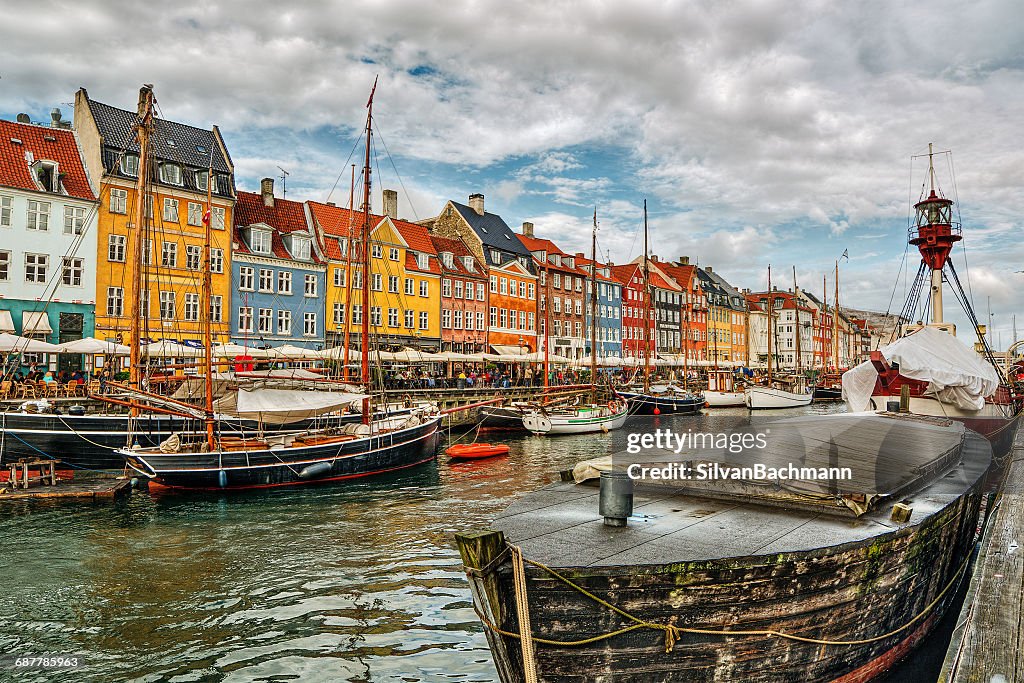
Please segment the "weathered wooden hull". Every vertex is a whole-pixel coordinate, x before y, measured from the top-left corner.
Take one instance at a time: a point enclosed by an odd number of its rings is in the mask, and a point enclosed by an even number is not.
[[[565,683],[601,682],[772,683],[864,683],[876,679],[927,636],[955,595],[975,542],[986,465],[972,470],[959,496],[911,524],[863,540],[810,550],[680,563],[552,567],[556,572],[606,601],[647,622],[718,631],[777,631],[823,641],[862,641],[890,635],[861,644],[825,644],[796,641],[768,635],[683,634],[667,653],[664,631],[643,628],[580,646],[535,644],[538,680]],[[528,603],[534,637],[562,642],[584,640],[628,626],[633,623],[575,590],[539,567],[526,565]],[[501,629],[516,634],[519,630],[511,564],[507,559],[488,571],[470,572],[476,608]],[[502,683],[524,681],[520,640],[485,629]],[[986,442],[970,434],[971,447],[989,452]]]

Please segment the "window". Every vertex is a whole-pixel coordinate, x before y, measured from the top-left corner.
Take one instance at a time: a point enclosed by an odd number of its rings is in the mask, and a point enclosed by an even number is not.
[[[246,291],[254,291],[254,280],[255,272],[252,267],[244,266],[239,267],[239,274],[238,289]]]
[[[71,258],[65,257],[63,260],[63,273],[62,280],[65,285],[81,287],[84,269],[84,258]]]
[[[123,214],[127,213],[126,205],[127,203],[127,190],[116,188],[111,188],[109,194],[109,209],[110,213]]]
[[[454,292],[454,297],[459,299],[463,298],[463,291],[464,283],[460,280],[456,280],[454,284],[455,285]]]
[[[501,252],[497,250],[493,249],[490,252],[490,257],[493,263],[497,265],[501,265],[502,261]]]
[[[497,276],[491,275],[490,278],[490,293],[497,293],[498,289],[498,283]]]
[[[238,326],[238,330],[241,332],[253,332],[253,307],[239,307]]]
[[[11,251],[0,251],[0,281],[9,281],[11,255]]]
[[[553,297],[553,309],[554,313],[561,314],[561,299],[558,297]]]
[[[121,317],[123,314],[123,288],[119,287],[107,287],[106,313],[108,316]]]
[[[210,268],[212,273],[223,273],[224,253],[223,249],[219,248],[213,248],[211,251],[211,257]]]
[[[528,286],[528,298],[532,300],[533,299],[535,299],[535,284],[533,283],[529,283]]]
[[[461,330],[463,327],[463,318],[464,312],[461,310],[454,310],[454,321],[453,325],[455,330]]]
[[[201,170],[196,172],[195,179],[196,177],[196,185],[199,190],[206,191],[209,179],[209,172],[206,170]],[[217,175],[212,175],[212,185],[209,189],[214,193],[218,192],[218,188]]]
[[[162,242],[161,261],[161,266],[169,268],[177,268],[177,242]]]
[[[311,260],[311,242],[308,238],[300,237],[292,237],[293,257],[299,260]]]
[[[475,272],[474,260],[472,256],[463,256],[462,261],[464,268],[469,272]]]
[[[371,283],[371,287],[372,291],[383,291],[382,276],[380,273],[372,273]]]
[[[475,297],[475,286],[473,282],[465,282],[465,299],[469,300],[473,300]]]
[[[442,279],[442,296],[446,297],[451,297],[452,293],[452,281],[449,279]]]
[[[263,334],[270,334],[272,331],[273,309],[267,308],[260,308],[258,311],[257,328],[258,333]]]
[[[25,253],[25,282],[46,283],[46,274],[48,263],[48,255],[44,254],[39,254]]]
[[[0,227],[11,227],[12,223],[13,205],[13,197],[9,196],[0,196]]]
[[[138,176],[139,164],[139,156],[136,154],[126,153],[121,157],[120,168],[122,174],[134,177]]]
[[[381,307],[377,306],[371,306],[370,319],[370,325],[378,328],[381,324],[382,317],[381,314]]]
[[[422,270],[429,270],[429,254],[419,253],[417,256],[417,267]]]
[[[271,236],[270,232],[263,230],[252,229],[250,237],[251,247],[252,251],[258,253],[271,253]]]
[[[292,333],[291,311],[282,309],[277,312],[277,334],[290,336]]]
[[[352,307],[352,324],[362,324],[362,306],[355,303]]]
[[[48,227],[50,208],[50,203],[30,200],[27,203],[28,208],[27,213],[27,230],[47,231]]]
[[[226,213],[224,207],[213,207],[211,210],[211,227],[214,229],[223,230],[225,226],[225,217]]]
[[[482,283],[480,283],[477,288],[477,301],[484,301],[486,293],[484,287]]]
[[[388,279],[388,293],[399,293],[399,277],[395,275],[390,275]]]
[[[519,330],[525,330],[526,328],[527,320],[526,311],[519,311]]]
[[[179,165],[171,163],[161,163],[159,169],[159,177],[161,182],[176,185],[182,185],[182,175],[181,168]]]
[[[163,209],[163,220],[167,222],[171,222],[178,223],[178,202],[176,199],[164,198]]]
[[[502,328],[506,328],[508,324],[508,310],[503,308],[499,310],[499,326]]]
[[[479,330],[485,330],[484,313],[481,311],[476,313],[477,319],[477,323],[476,328]]]
[[[202,224],[203,208],[201,204],[194,202],[188,202],[187,209],[187,224],[191,226],[201,226]]]
[[[64,209],[64,219],[63,234],[70,234],[81,235],[83,230],[85,217],[85,208],[66,206]]]
[[[333,303],[333,314],[334,326],[339,327],[345,323],[345,304],[341,303]]]
[[[535,320],[535,314],[532,312],[528,312],[528,325],[527,329],[531,331],[534,330]]]
[[[415,294],[415,281],[411,278],[406,278],[404,282],[404,294],[411,296]]]
[[[419,314],[419,330],[427,330],[429,326],[429,314],[425,311],[421,311]]]
[[[223,313],[223,296],[219,295],[214,295],[210,297],[210,318],[211,322],[221,322]]]
[[[292,272],[282,270],[278,272],[278,293],[284,295],[292,295]]]
[[[318,292],[317,279],[316,275],[312,274],[306,274],[304,278],[304,295],[307,297],[316,297]]]
[[[508,279],[503,277],[500,280],[500,286],[499,288],[500,294],[508,294]]]
[[[553,288],[557,289],[561,287],[561,273],[554,273],[552,277],[552,284]]]
[[[489,312],[489,322],[491,327],[497,327],[497,307],[490,307]]]
[[[389,247],[389,260],[398,262],[400,256],[399,249],[394,247]]]
[[[336,268],[333,272],[333,282],[335,287],[345,287],[346,271],[341,268]]]
[[[184,296],[184,320],[189,321],[197,321],[199,317],[199,295],[194,293],[186,293]]]
[[[448,309],[442,309],[442,328],[447,329],[451,329],[451,315],[452,311]]]
[[[526,295],[527,290],[526,283],[521,281],[518,284],[519,298],[526,298],[527,294]]]
[[[471,311],[465,311],[465,330],[474,330],[474,313]]]
[[[388,308],[388,327],[398,327],[398,308]]]
[[[201,268],[202,254],[202,248],[197,245],[186,245],[186,264],[185,266],[187,270],[196,271]]]
[[[382,258],[382,249],[381,245],[377,244],[372,245],[371,253],[373,258]]]
[[[354,270],[352,280],[352,287],[355,289],[363,289],[363,274],[361,270]]]
[[[259,271],[259,286],[258,288],[260,292],[273,293],[274,275],[274,271],[271,269],[263,269],[262,267]]]
[[[126,249],[126,236],[122,235],[110,234],[108,237],[108,261],[115,262],[124,262]]]
[[[427,298],[429,297],[429,282],[425,280],[420,281],[419,293],[420,297]]]
[[[142,246],[143,252],[142,257],[142,261],[144,265],[150,265],[152,261],[153,241],[150,239],[146,239],[142,241]]]
[[[175,317],[175,292],[161,291],[159,294],[159,298],[160,320],[173,320]]]

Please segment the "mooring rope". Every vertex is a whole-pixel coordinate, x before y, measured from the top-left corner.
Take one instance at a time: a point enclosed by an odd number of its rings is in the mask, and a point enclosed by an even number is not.
[[[524,634],[520,639],[525,683],[537,683],[536,664],[529,610],[524,561],[521,550],[518,546],[510,546],[510,553],[512,565],[517,609],[517,615],[520,633]]]
[[[520,547],[508,544],[512,557],[517,609],[519,613],[519,633],[504,630],[494,624],[474,605],[475,612],[487,628],[498,634],[523,641],[524,666],[528,671],[526,656],[526,640],[530,641],[530,652],[533,657],[533,643],[563,647],[576,647],[594,643],[643,628],[660,631],[664,634],[665,652],[669,653],[683,634],[691,634],[721,636],[766,636],[819,645],[834,646],[865,645],[887,639],[911,627],[932,611],[958,581],[968,566],[971,559],[970,552],[947,584],[927,606],[903,625],[884,634],[870,638],[854,640],[835,640],[812,638],[775,630],[737,630],[703,629],[647,621],[633,615],[589,591],[542,563],[524,558]],[[517,557],[524,563],[537,567],[576,591],[634,623],[614,631],[579,640],[563,641],[541,638],[531,634],[529,623],[525,571],[520,578],[516,571]],[[523,617],[526,613],[525,628]],[[528,634],[525,638],[520,633]]]

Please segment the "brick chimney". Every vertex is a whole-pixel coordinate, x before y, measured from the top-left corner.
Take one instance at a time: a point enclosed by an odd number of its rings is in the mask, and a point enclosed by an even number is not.
[[[484,195],[480,193],[476,193],[469,195],[469,206],[478,214],[482,216],[485,214],[484,203]]]
[[[274,207],[274,178],[263,178],[261,181],[261,194],[265,207]]]
[[[398,219],[398,193],[394,190],[385,189],[383,192],[383,211],[385,215],[394,219]]]
[[[531,222],[527,222],[523,221],[522,227],[521,234],[527,237],[534,238],[534,224]]]
[[[689,257],[687,256],[680,256],[678,262],[679,265],[684,266],[689,265]]]
[[[704,268],[706,272],[711,273],[713,272],[713,268],[710,266],[705,266]]]
[[[658,263],[658,256],[653,254],[650,257],[650,261],[653,263]]]

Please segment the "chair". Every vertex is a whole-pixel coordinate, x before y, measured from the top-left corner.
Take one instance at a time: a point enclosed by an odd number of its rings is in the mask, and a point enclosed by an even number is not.
[[[48,398],[57,398],[59,394],[60,390],[60,384],[56,381],[47,382],[43,381],[43,388],[44,396]]]
[[[66,398],[74,398],[77,394],[77,389],[78,383],[74,380],[68,380],[65,384],[60,387],[63,394]]]
[[[100,380],[90,380],[88,384],[87,395],[97,395],[101,393],[102,386]]]
[[[18,399],[27,399],[36,397],[34,381],[24,380],[17,385]]]
[[[0,400],[5,400],[9,398],[13,392],[13,382],[8,380],[0,382]]]

